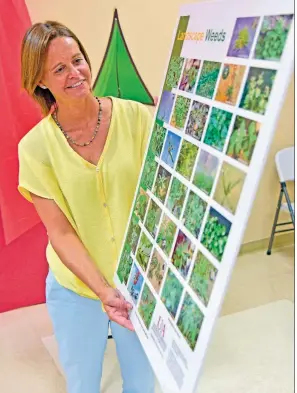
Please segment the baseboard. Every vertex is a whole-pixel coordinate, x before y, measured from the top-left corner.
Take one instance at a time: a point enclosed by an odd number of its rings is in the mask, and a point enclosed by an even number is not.
[[[239,254],[240,255],[251,253],[257,251],[267,250],[269,242],[269,238],[264,238],[266,239],[262,239],[242,244]],[[278,249],[289,246],[293,246],[294,244],[294,231],[288,233],[275,235],[272,251]]]

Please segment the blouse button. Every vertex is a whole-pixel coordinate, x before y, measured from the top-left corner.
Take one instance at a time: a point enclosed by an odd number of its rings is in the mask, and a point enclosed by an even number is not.
[[[111,240],[113,242],[115,242],[115,237],[112,237]]]
[[[107,207],[107,203],[104,203],[103,205],[106,209]]]

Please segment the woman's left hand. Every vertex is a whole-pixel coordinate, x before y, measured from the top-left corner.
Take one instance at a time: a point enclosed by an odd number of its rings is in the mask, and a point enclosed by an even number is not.
[[[132,308],[132,305],[126,301],[122,294],[116,289],[109,287],[105,289],[104,294],[100,298],[104,306],[106,312],[110,320],[117,323],[122,326],[134,332],[134,328],[129,318],[129,313]]]

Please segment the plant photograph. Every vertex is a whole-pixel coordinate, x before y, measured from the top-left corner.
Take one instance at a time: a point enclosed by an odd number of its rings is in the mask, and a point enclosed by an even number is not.
[[[263,24],[262,23],[260,34],[256,45],[254,57],[256,59],[262,60],[277,61],[281,59],[293,18],[293,14],[289,15],[280,15],[268,16],[264,17]]]
[[[148,264],[152,249],[152,245],[150,241],[144,233],[143,233],[140,240],[137,252],[136,258],[141,267],[142,267],[143,271],[146,271],[147,269]]]
[[[200,153],[195,171],[193,182],[194,185],[205,193],[205,194],[210,195],[212,190],[215,178],[217,173],[219,161],[218,158],[207,152],[201,149]]]
[[[223,71],[220,80],[215,100],[231,105],[236,105],[238,96],[242,83],[246,67],[241,65],[225,64],[223,67]]]
[[[165,214],[164,214],[160,228],[157,238],[157,243],[167,256],[169,256],[171,251],[174,240],[176,229],[177,228],[173,221],[171,221],[169,217]]]
[[[143,223],[145,215],[145,214],[147,206],[148,206],[149,198],[148,194],[144,191],[144,189],[140,187],[137,195],[135,204],[134,213]]]
[[[167,206],[170,212],[172,212],[174,216],[178,218],[179,220],[182,210],[187,190],[186,186],[182,183],[176,178],[173,178],[173,181],[172,181],[168,199],[167,202]]]
[[[228,236],[231,228],[231,223],[224,217],[214,209],[210,207],[210,212],[204,230],[201,241],[202,243],[210,253],[220,261],[222,260],[226,244],[228,240]]]
[[[138,308],[138,311],[147,329],[149,329],[152,319],[153,315],[156,305],[156,300],[154,296],[148,286],[145,284],[140,301]]]
[[[198,147],[191,143],[185,140],[183,140],[178,160],[176,168],[176,171],[186,178],[186,179],[190,180],[198,151]]]
[[[164,162],[172,168],[173,168],[176,161],[180,144],[181,140],[181,137],[170,131],[169,131],[167,135],[163,152],[161,157]]]
[[[130,279],[127,288],[131,296],[134,303],[135,304],[137,303],[142,287],[144,280],[142,274],[134,262],[134,264],[132,268]]]
[[[186,129],[186,134],[187,134],[200,141],[203,133],[208,116],[209,110],[209,106],[205,104],[203,104],[197,101],[194,101],[191,109],[189,118]]]
[[[261,124],[252,120],[237,116],[232,134],[230,138],[226,154],[244,164],[249,165],[251,161],[253,153],[257,140],[260,129]]]
[[[191,100],[182,96],[177,96],[174,109],[171,120],[171,125],[179,130],[183,130],[186,120],[190,105],[191,101]]]
[[[164,87],[166,90],[170,90],[178,87],[178,83],[180,78],[184,60],[183,58],[176,56],[172,56],[170,60],[167,73]]]
[[[155,238],[160,220],[162,211],[161,210],[159,206],[152,200],[151,199],[146,218],[145,226],[148,231],[152,236],[154,238]]]
[[[138,218],[134,215],[133,214],[130,223],[126,240],[126,244],[128,244],[130,248],[134,255],[136,250],[141,229],[139,225],[138,224]]]
[[[202,313],[196,304],[192,299],[190,295],[187,293],[184,300],[179,317],[178,318],[177,325],[183,335],[188,343],[191,349],[194,351],[198,338],[200,332],[204,317]]]
[[[204,201],[197,195],[192,191],[191,191],[188,198],[184,214],[183,220],[182,220],[186,228],[197,238],[198,238],[205,213],[207,205],[208,204]]]
[[[260,18],[258,17],[245,17],[243,18],[238,18],[233,32],[230,44],[227,55],[231,57],[248,58],[250,54],[259,22]]]
[[[160,289],[163,279],[165,273],[166,265],[164,261],[157,251],[155,250],[152,257],[149,267],[148,273],[148,277],[153,287],[156,291],[158,294],[160,290]]]
[[[197,88],[196,93],[196,94],[207,98],[212,99],[214,94],[215,89],[221,66],[221,63],[218,62],[204,61]]]
[[[241,100],[240,107],[247,110],[264,115],[265,114],[270,95],[273,85],[276,74],[275,70],[264,69],[260,68],[254,68],[252,67],[249,72],[248,78],[244,89],[243,96]]]
[[[191,287],[195,292],[204,305],[207,306],[208,304],[217,275],[217,270],[208,260],[201,252],[198,252],[193,269],[189,283]]]
[[[149,147],[149,151],[151,151],[153,155],[159,157],[161,154],[162,149],[166,134],[166,129],[157,121],[156,120],[152,134]]]
[[[174,102],[175,96],[174,94],[169,91],[164,90],[161,97],[157,115],[157,118],[161,121],[167,123],[169,123]]]
[[[221,170],[218,181],[216,189],[214,196],[214,200],[217,202],[227,210],[233,214],[235,214],[245,180],[246,174],[240,170],[227,163],[224,163]]]
[[[204,139],[204,143],[220,151],[224,151],[223,150],[232,118],[232,113],[217,108],[213,108],[212,110],[210,119]]]
[[[124,283],[126,286],[128,281],[133,262],[132,258],[131,258],[129,249],[126,245],[121,256],[120,262],[117,271],[117,275],[121,283]]]
[[[166,169],[161,166],[160,165],[158,172],[156,180],[154,187],[154,193],[163,204],[165,200],[169,186],[171,175]]]
[[[194,88],[198,73],[200,67],[201,61],[196,59],[187,59],[185,65],[182,77],[179,88],[180,90],[192,93],[194,92]]]
[[[174,247],[174,251],[172,257],[172,262],[173,264],[185,279],[186,279],[187,276],[190,268],[195,246],[194,246],[185,234],[180,230],[179,231],[178,236]]]
[[[153,154],[149,152],[148,153],[146,157],[145,164],[143,169],[142,176],[140,181],[140,185],[145,191],[147,190],[151,190],[154,180],[157,169],[157,163]]]
[[[172,271],[169,268],[168,270],[165,281],[161,296],[161,299],[165,306],[168,311],[173,318],[174,319],[176,315],[181,298],[183,290],[183,286]]]

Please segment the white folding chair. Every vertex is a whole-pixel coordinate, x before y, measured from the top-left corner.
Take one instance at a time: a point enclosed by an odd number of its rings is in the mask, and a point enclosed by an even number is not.
[[[291,147],[280,150],[275,157],[276,168],[278,173],[280,184],[280,193],[276,211],[271,235],[267,252],[267,255],[271,255],[271,252],[275,235],[275,233],[289,232],[295,229],[295,207],[294,202],[291,202],[287,189],[287,182],[294,181],[294,147]],[[279,214],[281,210],[289,213],[291,217],[291,221],[278,223]],[[292,228],[285,229],[281,230],[277,230],[277,226],[286,226],[288,225],[292,225]],[[286,202],[283,202],[283,195],[285,198]]]

